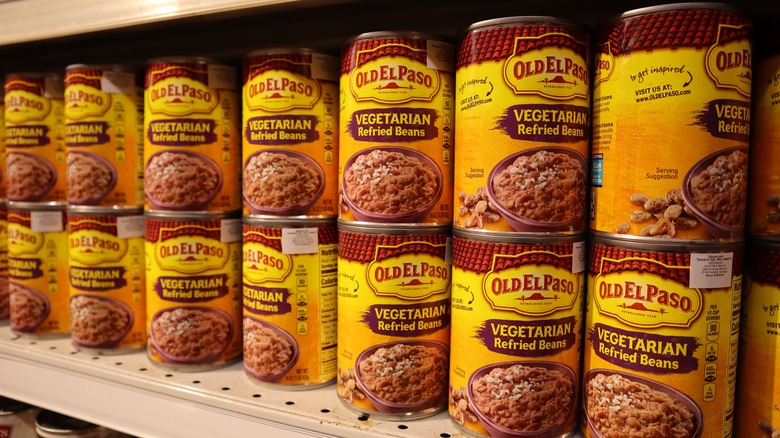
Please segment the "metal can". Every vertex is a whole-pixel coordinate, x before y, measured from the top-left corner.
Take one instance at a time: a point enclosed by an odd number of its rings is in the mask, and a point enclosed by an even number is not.
[[[242,109],[243,131],[243,194],[245,214],[264,216],[300,216],[326,218],[335,218],[338,213],[338,140],[339,67],[338,58],[308,49],[270,49],[251,52],[243,60],[243,105]]]
[[[9,289],[8,262],[8,216],[7,203],[0,201],[0,321],[7,321],[10,315],[9,300],[10,300]]]
[[[452,206],[453,150],[454,46],[444,38],[415,32],[373,32],[355,36],[342,46],[341,85],[342,100],[339,119],[340,144],[339,161],[340,219],[344,221],[375,223],[446,225],[452,223]]]
[[[94,207],[72,207],[68,208],[68,267],[71,340],[77,348],[102,354],[117,353],[144,348],[147,342],[146,321],[144,249],[145,225],[142,209],[119,211],[111,209],[96,212]]]
[[[147,304],[146,319],[148,335],[147,357],[155,364],[181,371],[198,371],[227,365],[239,359],[242,351],[241,258],[241,219],[236,215],[225,213],[210,213],[197,215],[178,213],[146,212],[146,234],[145,251]]]
[[[144,181],[146,198],[145,207],[147,211],[233,211],[241,209],[238,179],[240,164],[239,104],[236,90],[237,80],[234,68],[203,58],[157,58],[149,61],[146,74],[144,116]]]
[[[61,76],[55,74],[39,73],[18,73],[6,75],[4,88],[5,92],[5,136],[7,179],[7,198],[12,201],[32,202],[65,203],[67,192],[64,122],[63,80]]]
[[[586,315],[583,390],[583,430],[588,437],[618,436],[659,431],[667,436],[714,437],[732,437],[741,299],[743,244],[736,242],[728,244],[710,243],[687,244],[668,240],[663,244],[640,242],[630,239],[616,239],[597,235],[590,243],[589,276],[589,293]]]
[[[780,329],[780,277],[777,272],[778,260],[780,256],[780,243],[760,238],[749,242],[746,257],[747,279],[743,296],[740,337],[739,376],[737,387],[736,409],[734,437],[776,437],[780,432],[780,382],[777,377],[780,366],[780,345],[777,341]]]
[[[590,130],[590,82],[588,33],[577,24],[553,17],[510,17],[474,23],[466,31],[459,42],[456,81],[456,139],[454,204],[458,207],[454,226],[458,229],[492,232],[522,232],[560,234],[583,233],[586,227],[586,184]]]
[[[625,13],[598,31],[594,67],[591,193],[591,230],[619,234],[650,241],[663,238],[730,241],[744,238],[747,185],[748,140],[750,131],[752,27],[747,16],[723,4],[705,3],[684,3],[639,9]]]
[[[42,410],[37,415],[35,421],[35,429],[39,437],[44,438],[101,438],[108,434],[108,430],[101,426],[55,412],[47,410]]]
[[[38,410],[33,406],[19,401],[0,396],[0,436],[4,438],[36,438],[35,427],[35,418]]]
[[[244,217],[243,230],[243,366],[248,375],[261,382],[276,384],[287,389],[309,389],[331,384],[336,377],[337,317],[336,303],[338,254],[338,237],[335,220],[270,220]]]
[[[585,294],[585,234],[555,237],[506,236],[499,238],[474,231],[455,230],[453,242],[452,293],[452,322],[449,409],[450,416],[465,432],[479,436],[522,436],[554,437],[565,436],[577,429],[583,323],[582,317]]]
[[[67,200],[70,205],[109,206],[120,208],[142,208],[144,203],[143,184],[143,93],[137,83],[135,70],[117,65],[93,65],[75,64],[67,67],[65,75],[65,132],[67,175]]]
[[[451,235],[448,227],[373,227],[339,222],[338,284],[338,396],[348,408],[379,418],[394,420],[428,417],[446,407],[450,326],[451,261]]]
[[[70,328],[68,298],[68,279],[61,262],[67,259],[67,218],[64,205],[45,205],[13,202],[8,208],[8,260],[10,303],[10,325],[14,333],[39,337],[67,336]]]
[[[2,163],[5,163],[6,154],[5,139],[5,113],[4,94],[0,94],[0,158]],[[6,172],[0,172],[0,199],[7,199],[7,188],[8,180]],[[5,170],[4,166],[2,170]]]

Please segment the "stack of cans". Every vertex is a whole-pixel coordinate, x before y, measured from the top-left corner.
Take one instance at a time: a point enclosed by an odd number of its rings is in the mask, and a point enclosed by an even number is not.
[[[287,389],[310,389],[332,383],[336,376],[336,301],[338,236],[336,232],[338,164],[338,58],[305,48],[281,48],[256,51],[245,56],[243,63],[243,189],[244,207],[243,230],[243,294],[244,370],[254,381]]]
[[[474,23],[461,36],[458,49],[456,83],[455,219],[453,249],[452,327],[449,408],[450,416],[463,431],[476,436],[566,436],[577,428],[581,362],[582,316],[585,288],[586,179],[588,164],[590,109],[589,35],[577,24],[552,17],[509,17]]]
[[[169,368],[185,371],[203,370],[222,366],[238,360],[241,354],[241,231],[238,175],[240,155],[239,112],[235,69],[205,58],[161,58],[149,60],[145,77],[143,137],[144,141],[144,179],[146,232],[145,251],[147,304],[148,356],[153,363]]]
[[[594,64],[591,232],[583,385],[583,429],[588,437],[624,436],[643,431],[660,430],[665,434],[695,436],[732,436],[742,283],[742,267],[748,174],[748,135],[750,131],[752,26],[745,14],[720,4],[695,3],[652,7],[627,12],[598,30]],[[659,416],[644,414],[653,408],[641,400],[654,400],[670,407]],[[743,436],[760,436],[760,432],[751,430]]]
[[[8,199],[7,212],[5,201],[0,206],[0,217],[7,225],[7,257],[0,258],[7,266],[0,268],[8,273],[8,285],[10,296],[10,325],[15,333],[34,336],[66,336],[70,331],[66,267],[61,261],[67,259],[66,222],[66,174],[63,85],[61,75],[43,73],[6,74],[4,86],[6,165],[1,187],[3,198]]]
[[[74,64],[67,67],[65,73],[65,152],[67,192],[68,273],[60,275],[68,281],[72,341],[75,347],[103,354],[114,353],[143,348],[146,344],[145,314],[143,184],[142,94],[134,70],[122,66]]]
[[[413,32],[374,32],[353,37],[342,46],[339,178],[338,347],[338,396],[348,408],[384,419],[409,419],[430,416],[446,407],[450,325],[452,188],[453,166],[454,45],[441,37]]]

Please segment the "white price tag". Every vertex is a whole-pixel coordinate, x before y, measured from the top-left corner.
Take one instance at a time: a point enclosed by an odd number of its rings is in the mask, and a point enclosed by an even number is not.
[[[578,242],[574,242],[573,246],[572,263],[572,273],[577,274],[585,271],[586,265],[586,241],[580,241]]]
[[[115,94],[125,94],[134,95],[135,81],[135,75],[129,72],[109,71],[104,71],[101,80],[101,90],[106,93]]]
[[[318,228],[282,228],[282,254],[311,254],[318,253]]]
[[[33,211],[30,213],[31,221],[31,231],[36,232],[60,232],[64,230],[63,211]]]
[[[64,83],[61,77],[50,77],[46,76],[44,80],[44,97],[51,99],[64,99]]]
[[[440,41],[428,40],[427,43],[427,67],[430,68],[450,72],[454,72],[455,68],[455,53],[454,46],[448,43]]]
[[[121,239],[125,239],[141,237],[145,236],[145,217],[140,215],[138,216],[123,216],[117,217],[117,237]]]
[[[709,289],[714,288],[727,288],[732,286],[732,269],[734,257],[733,253],[691,253],[689,288]]]
[[[317,53],[312,53],[311,72],[312,78],[321,80],[332,81],[338,81],[340,73],[340,64],[337,58]]]
[[[210,88],[230,90],[235,90],[237,85],[236,82],[237,80],[235,68],[221,65],[208,65],[208,85]]]
[[[225,243],[240,241],[242,240],[242,223],[241,219],[223,219],[221,222],[220,238],[220,242]]]

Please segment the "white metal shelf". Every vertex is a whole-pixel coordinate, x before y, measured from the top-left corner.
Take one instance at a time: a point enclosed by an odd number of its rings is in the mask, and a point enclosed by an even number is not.
[[[335,385],[304,391],[286,391],[256,383],[246,376],[240,363],[219,369],[200,372],[179,372],[166,370],[151,363],[143,352],[115,355],[95,355],[76,351],[68,338],[35,340],[13,334],[7,325],[0,327],[0,394],[140,437],[162,437],[253,436],[294,437],[422,437],[431,438],[464,437],[444,412],[427,419],[400,422],[380,421],[362,416],[344,407],[337,396]]]

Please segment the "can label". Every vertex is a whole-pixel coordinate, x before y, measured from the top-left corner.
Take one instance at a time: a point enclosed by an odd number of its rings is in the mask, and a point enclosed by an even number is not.
[[[69,204],[78,205],[143,207],[144,202],[143,185],[143,115],[142,92],[136,85],[135,74],[129,71],[86,68],[67,69],[65,77],[65,128],[68,192],[67,200]]]
[[[449,256],[450,234],[395,235],[371,234],[339,230],[338,291],[338,393],[344,403],[358,411],[388,416],[420,416],[433,414],[446,406],[450,324],[451,261]],[[385,366],[394,366],[394,372],[389,372]]]
[[[0,203],[0,320],[6,320],[10,317],[9,298],[10,300],[9,291],[8,256],[8,211],[5,203]]]
[[[0,101],[0,158],[4,164],[6,157],[5,134],[5,111],[4,100],[3,98],[1,103]],[[8,180],[6,172],[2,172],[2,175],[0,175],[0,199],[4,199],[7,198],[7,190]]]
[[[145,206],[146,210],[211,211],[232,211],[241,209],[238,180],[240,157],[239,110],[234,68],[194,61],[190,62],[159,62],[151,64],[147,69],[144,108]]]
[[[587,436],[627,436],[637,431],[667,430],[668,434],[683,436],[732,437],[742,277],[742,246],[733,246],[733,250],[690,252],[656,251],[649,244],[635,250],[594,241],[591,247],[584,362],[583,397],[585,415],[582,427]],[[661,410],[659,404],[667,404],[671,409]]]
[[[311,228],[288,228],[253,226],[244,224],[243,252],[244,368],[249,375],[261,381],[286,385],[312,385],[326,382],[336,377],[337,314],[336,301],[338,250],[336,224]]]
[[[315,53],[292,53],[253,54],[244,58],[243,117],[243,183],[244,210],[245,214],[296,216],[337,217],[338,145],[338,59]]]
[[[64,210],[34,211],[10,210],[8,214],[8,264],[10,299],[10,315],[11,329],[19,333],[40,335],[67,334],[69,330],[68,278],[63,271],[62,261],[67,259],[67,243],[66,216]]]
[[[473,30],[465,35],[459,46],[456,82],[456,138],[455,185],[457,213],[454,225],[458,228],[492,231],[548,232],[583,232],[585,227],[587,157],[590,131],[588,44],[587,34],[576,27],[554,23],[517,23]]]
[[[214,366],[226,364],[241,355],[242,347],[241,324],[241,226],[240,219],[172,220],[146,217],[146,244],[145,242],[147,307],[146,320],[149,339],[147,352],[151,361],[161,364],[187,366]]]
[[[453,241],[452,331],[450,377],[449,412],[452,419],[470,432],[487,436],[501,436],[519,432],[541,436],[561,436],[576,428],[579,401],[580,357],[583,324],[582,315],[585,292],[585,242],[515,243],[496,243],[464,239],[456,236]],[[497,411],[499,405],[507,407]]]
[[[371,38],[354,41],[343,48],[341,79],[342,100],[339,120],[340,144],[339,161],[340,219],[347,221],[398,223],[448,224],[452,221],[453,110],[452,106],[454,78],[453,67],[454,47],[450,44],[432,39],[394,36],[385,38]]]
[[[780,304],[780,279],[775,271],[780,253],[776,247],[752,244],[746,258],[749,276],[743,299],[740,343],[738,393],[735,405],[737,411],[735,429],[735,437],[770,437],[777,434],[780,429],[780,384],[776,377],[780,359]]]
[[[598,231],[652,238],[711,239],[740,239],[745,226],[748,149],[750,122],[752,28],[745,16],[728,10],[683,9],[627,17],[601,29],[595,59],[593,120],[591,228]],[[679,23],[672,26],[660,23]]]
[[[26,77],[20,76],[9,76],[5,82],[5,136],[7,179],[7,198],[12,201],[35,202],[65,202],[67,193],[66,162],[65,150],[63,86],[61,78],[45,76]]]
[[[146,344],[146,304],[144,290],[144,242],[145,232],[143,216],[90,215],[68,214],[69,287],[70,295],[71,337],[76,346],[98,349],[130,349],[143,348]]]

